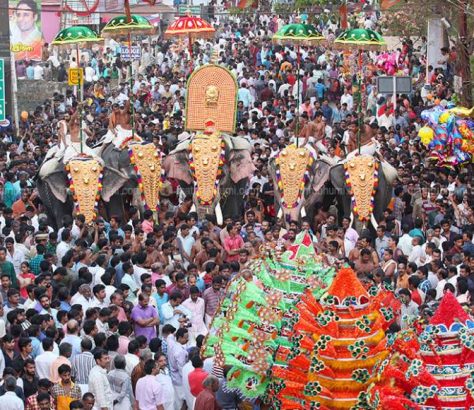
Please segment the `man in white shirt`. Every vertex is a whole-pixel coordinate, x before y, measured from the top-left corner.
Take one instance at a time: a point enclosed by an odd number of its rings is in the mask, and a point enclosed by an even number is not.
[[[49,338],[45,338],[42,342],[42,347],[44,352],[40,354],[35,358],[36,370],[37,375],[39,379],[44,379],[42,378],[50,379],[51,375],[50,372],[52,363],[57,359],[58,355],[53,352],[54,343],[53,339]]]
[[[403,230],[403,234],[400,238],[398,244],[398,248],[402,251],[404,255],[410,255],[411,252],[413,247],[412,243],[412,239],[414,239],[408,234],[409,230],[409,226],[403,226],[402,229]]]
[[[353,107],[353,98],[348,89],[346,89],[344,93],[341,97],[341,101],[340,99],[341,105],[345,103],[347,104],[347,109],[350,111],[352,111]]]
[[[183,302],[182,306],[187,309],[192,313],[192,316],[188,323],[192,323],[192,327],[188,330],[190,330],[190,340],[193,342],[198,335],[202,335],[204,336],[209,332],[204,322],[205,307],[205,303],[203,299],[199,297],[200,293],[199,289],[194,285],[190,290],[190,297]]]
[[[92,67],[90,62],[87,67],[85,69],[85,82],[91,83],[92,81],[93,83],[93,78],[95,75],[95,71]]]
[[[4,384],[6,392],[3,396],[0,396],[0,408],[4,409],[13,410],[24,410],[24,404],[22,400],[16,395],[15,390],[17,385],[16,380],[13,376],[7,376],[5,379]]]
[[[411,300],[411,292],[407,289],[403,288],[399,290],[399,295],[402,301],[401,309],[400,322],[400,326],[402,330],[408,328],[412,320],[418,317],[418,306],[415,302]]]
[[[91,370],[89,378],[89,391],[95,396],[95,406],[99,409],[113,409],[113,395],[110,384],[107,377],[107,368],[110,362],[110,358],[106,351],[102,349],[98,349],[94,354],[94,357],[96,364]]]
[[[176,332],[175,336],[166,338],[171,342],[174,338],[174,342],[168,344],[168,359],[171,377],[175,391],[175,402],[176,408],[180,409],[182,406],[184,401],[183,378],[183,368],[188,358],[188,354],[186,349],[186,345],[189,339],[189,331],[185,328],[179,328]]]
[[[418,266],[423,266],[425,263],[426,256],[422,249],[421,245],[420,244],[421,239],[417,236],[412,238],[412,249],[410,253],[409,252],[408,261],[410,263],[414,263]]]
[[[41,64],[36,64],[34,68],[34,80],[43,80],[44,70]]]
[[[182,323],[192,318],[192,313],[186,308],[181,304],[182,299],[182,295],[178,292],[173,292],[170,296],[169,302],[164,303],[161,307],[161,313],[164,320],[163,325],[170,324],[176,329],[180,328]]]
[[[71,247],[71,238],[72,240],[71,231],[68,229],[64,229],[61,233],[61,240],[58,244],[56,250],[56,254],[58,262],[61,266],[61,261],[63,257]]]

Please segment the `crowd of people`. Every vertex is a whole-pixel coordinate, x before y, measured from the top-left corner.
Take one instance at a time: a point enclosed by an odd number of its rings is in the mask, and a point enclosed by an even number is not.
[[[227,389],[222,369],[213,368],[213,358],[201,358],[200,351],[228,282],[240,274],[253,281],[252,272],[244,269],[250,259],[258,257],[263,242],[289,247],[301,230],[309,230],[316,250],[330,266],[351,265],[368,285],[390,282],[403,302],[399,328],[406,328],[416,319],[429,317],[446,290],[454,293],[461,304],[470,307],[474,301],[474,268],[472,167],[436,168],[427,158],[427,151],[417,137],[422,109],[453,96],[451,56],[425,71],[426,49],[417,50],[405,39],[397,52],[400,64],[414,76],[417,84],[429,84],[432,91],[417,87],[412,95],[399,97],[395,110],[388,99],[378,95],[373,81],[380,72],[375,53],[364,53],[369,64],[360,119],[357,92],[353,86],[355,61],[345,61],[342,53],[328,45],[301,48],[301,72],[296,72],[297,47],[272,45],[270,37],[288,19],[257,14],[256,18],[240,17],[218,25],[215,39],[194,44],[194,67],[214,61],[229,68],[238,80],[237,133],[250,141],[256,172],[249,182],[241,218],[227,219],[222,227],[211,214],[201,221],[190,209],[191,201],[178,195],[173,181],[157,221],[131,207],[126,215],[101,216],[91,225],[85,224],[83,215],[69,216],[58,229],[48,220],[35,187],[35,175],[47,151],[58,141],[58,123],[73,115],[79,104],[71,89],[64,95],[57,94],[21,119],[18,131],[12,127],[0,129],[0,245],[0,336],[1,340],[0,367],[0,407],[7,409],[130,409],[195,410],[259,408],[260,402],[244,403],[237,393]],[[141,60],[135,63],[131,90],[127,63],[122,61],[113,42],[99,51],[82,51],[80,65],[85,71],[84,119],[86,144],[93,146],[108,132],[110,112],[134,95],[135,125],[138,134],[168,154],[183,137],[189,54],[184,44],[161,40],[143,45]],[[376,230],[355,231],[347,214],[341,219],[336,207],[317,204],[310,218],[288,222],[277,218],[274,200],[275,186],[268,173],[269,160],[299,136],[309,149],[337,161],[355,149],[358,120],[363,120],[363,142],[376,141],[379,154],[399,172],[390,203]],[[42,54],[55,62],[47,76],[64,82],[65,67],[79,64],[74,58],[49,51]],[[351,24],[377,29],[378,13],[368,12],[356,17]],[[330,38],[341,30],[330,17],[318,27]],[[29,62],[18,64],[28,78],[38,71]]]

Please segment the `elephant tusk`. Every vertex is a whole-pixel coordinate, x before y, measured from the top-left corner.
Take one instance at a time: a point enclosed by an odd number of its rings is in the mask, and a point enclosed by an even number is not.
[[[378,228],[378,224],[373,213],[371,215],[371,222],[375,230]]]
[[[350,219],[350,223],[349,227],[352,227],[354,222],[354,215],[352,211],[351,212]]]
[[[219,226],[223,225],[223,217],[221,207],[219,202],[217,202],[217,204],[215,208],[216,221]]]
[[[283,217],[283,211],[281,206],[280,206],[277,216],[278,220],[279,219]]]
[[[305,218],[307,214],[306,213],[305,207],[303,206],[302,205],[301,212],[301,217],[304,218]]]
[[[196,204],[195,206],[194,202],[189,212],[196,212]]]

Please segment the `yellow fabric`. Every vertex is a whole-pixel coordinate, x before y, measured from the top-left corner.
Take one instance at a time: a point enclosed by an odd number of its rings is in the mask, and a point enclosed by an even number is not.
[[[56,400],[57,405],[56,408],[58,410],[69,410],[70,408],[70,403],[75,400],[71,397],[65,396],[58,396]]]

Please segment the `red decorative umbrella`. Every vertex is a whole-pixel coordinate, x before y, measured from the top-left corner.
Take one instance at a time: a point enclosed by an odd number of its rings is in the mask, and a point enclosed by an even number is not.
[[[168,27],[164,34],[165,38],[177,37],[178,38],[188,38],[189,42],[189,48],[191,63],[192,66],[192,54],[193,56],[192,48],[193,40],[200,38],[214,38],[215,30],[213,26],[202,18],[196,16],[192,16],[190,11],[188,10],[185,16],[181,16]]]

